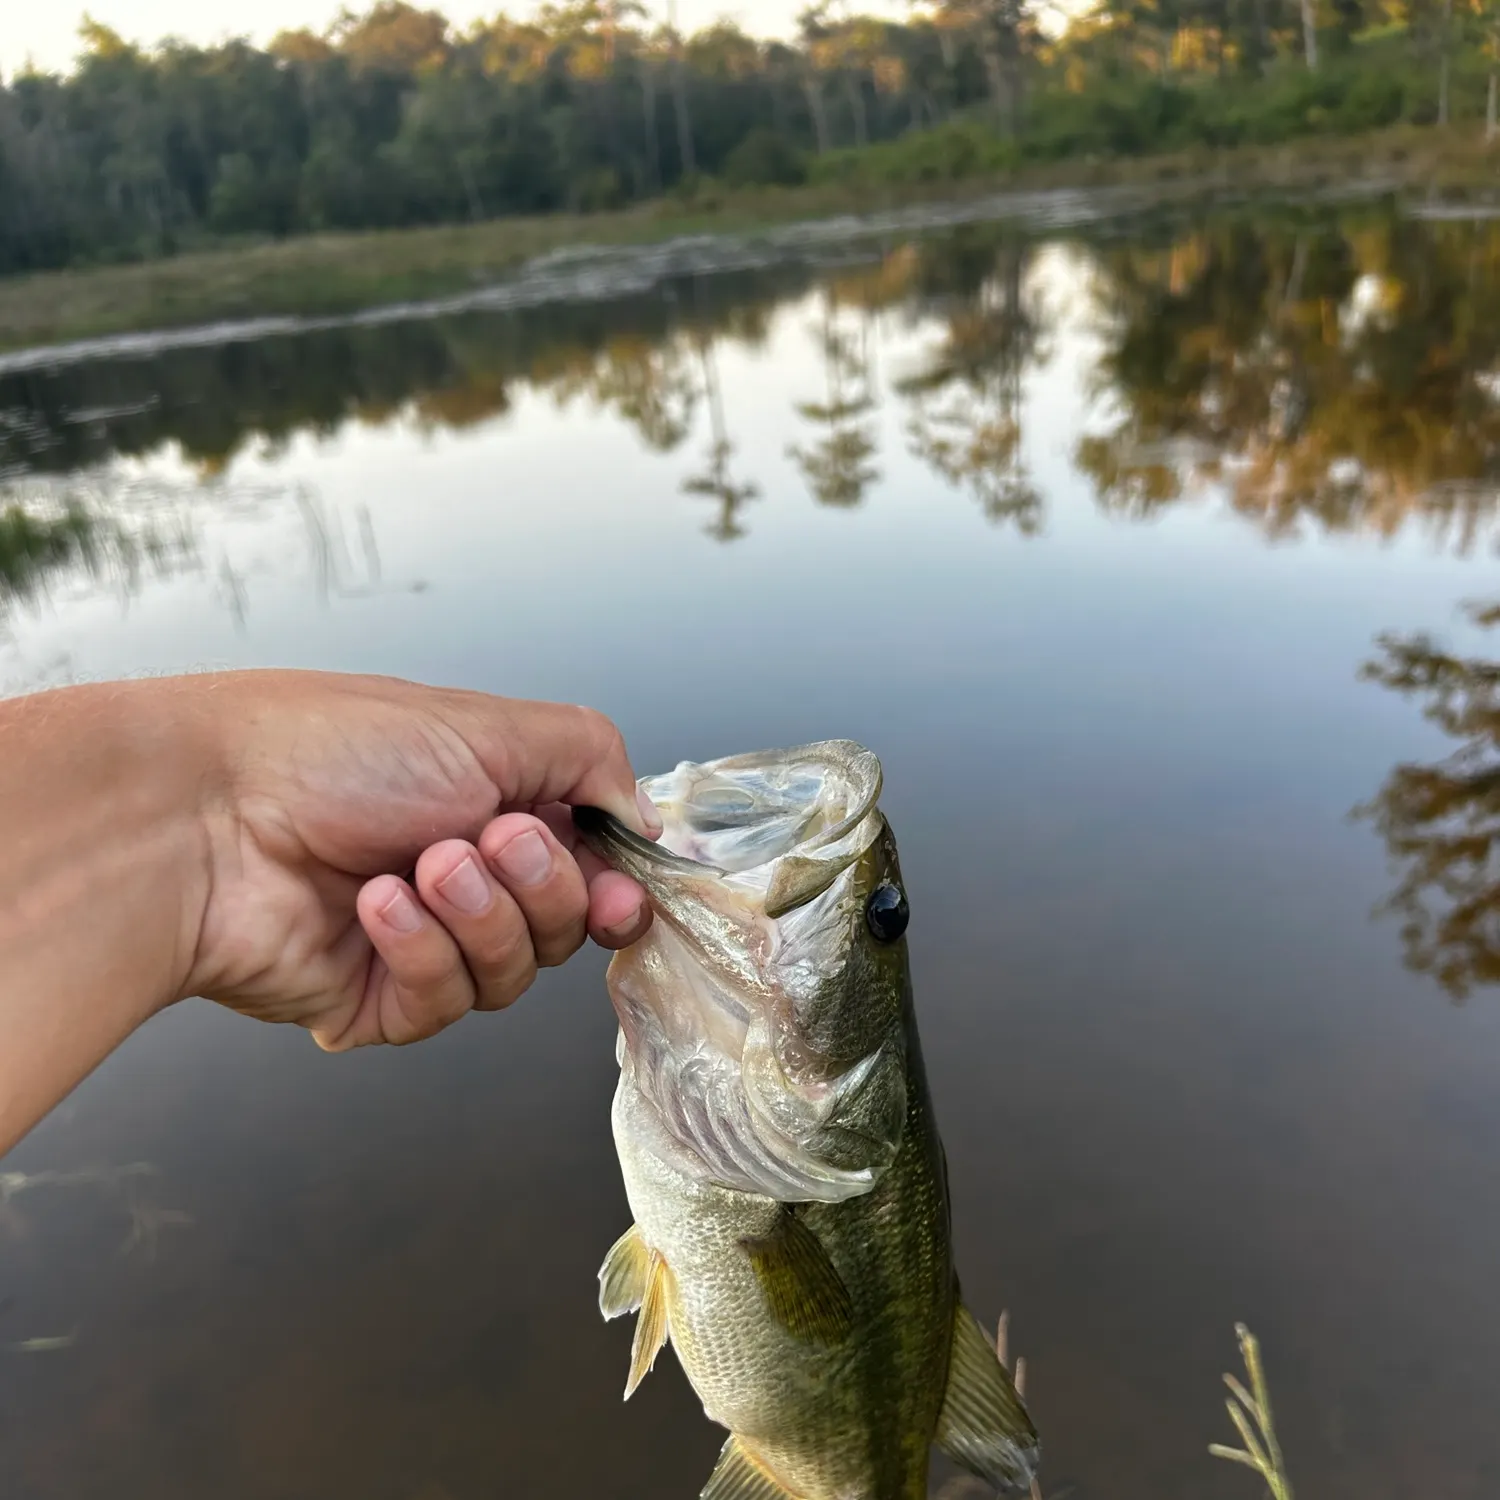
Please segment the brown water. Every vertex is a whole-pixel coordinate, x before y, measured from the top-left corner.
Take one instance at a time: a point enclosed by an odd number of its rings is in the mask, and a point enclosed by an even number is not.
[[[73,677],[268,663],[376,671],[597,704],[621,721],[640,769],[776,743],[852,735],[880,752],[914,909],[911,942],[924,1043],[952,1170],[961,1273],[983,1318],[1009,1306],[1046,1446],[1047,1493],[1115,1500],[1255,1496],[1255,1477],[1205,1453],[1233,1436],[1219,1400],[1239,1318],[1261,1335],[1297,1493],[1334,1500],[1463,1500],[1500,1493],[1500,995],[1497,634],[1460,605],[1500,596],[1500,231],[1479,223],[1416,224],[1371,211],[1166,225],[1085,241],[1030,242],[995,228],[876,249],[859,263],[662,283],[628,300],[352,328],[0,375],[0,470],[34,520],[0,527],[0,675],[12,690]],[[463,1500],[483,1496],[692,1497],[720,1443],[670,1359],[622,1406],[629,1328],[598,1321],[593,1273],[628,1219],[608,1132],[613,1032],[597,954],[543,979],[524,1005],[407,1051],[324,1057],[306,1039],[188,1004],[146,1028],[0,1166],[0,1493],[7,1500]]]

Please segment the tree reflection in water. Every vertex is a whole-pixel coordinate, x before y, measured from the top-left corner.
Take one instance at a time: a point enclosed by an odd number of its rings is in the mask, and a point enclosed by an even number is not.
[[[667,454],[679,447],[689,431],[700,394],[680,337],[670,333],[658,342],[629,331],[609,340],[599,354],[582,353],[575,366],[565,370],[559,381],[557,394],[560,404],[567,405],[574,395],[587,393],[597,409],[615,412],[637,432],[650,451]]]
[[[1363,677],[1421,703],[1423,715],[1458,744],[1447,757],[1430,764],[1397,764],[1373,799],[1356,812],[1371,821],[1384,839],[1400,880],[1384,908],[1400,919],[1407,966],[1434,977],[1453,998],[1461,1000],[1479,986],[1500,982],[1500,660],[1453,655],[1425,634],[1381,637],[1381,657],[1363,667]],[[1500,603],[1469,609],[1473,622],[1487,629],[1500,623]]]
[[[328,436],[356,423],[458,431],[511,418],[519,394],[545,394],[565,409],[576,402],[627,423],[651,454],[674,454],[688,439],[700,406],[708,406],[709,440],[685,486],[719,505],[708,534],[724,541],[740,536],[754,483],[733,473],[732,404],[717,366],[725,349],[763,346],[776,309],[813,298],[821,391],[795,408],[807,430],[787,446],[818,503],[854,508],[881,482],[876,453],[879,402],[895,400],[912,454],[994,521],[1030,535],[1042,527],[1045,498],[1024,457],[1027,392],[1064,332],[1048,262],[1015,227],[988,225],[908,240],[858,270],[797,266],[688,281],[639,298],[410,322],[337,327],[245,344],[185,347],[158,356],[0,374],[0,476],[64,474],[175,448],[200,476],[217,477],[251,444],[274,453],[300,435]],[[1305,527],[1389,536],[1417,524],[1450,549],[1473,550],[1494,534],[1500,469],[1500,226],[1481,222],[1420,222],[1368,207],[1357,212],[1214,216],[1169,232],[1137,226],[1126,236],[1072,244],[1090,294],[1069,309],[1067,336],[1098,341],[1089,381],[1103,418],[1074,442],[1074,460],[1109,515],[1149,519],[1194,496],[1219,497],[1269,537],[1292,537]],[[923,351],[882,390],[874,372],[886,323],[914,330]],[[15,549],[82,549],[61,521],[53,541],[15,539]]]
[[[682,481],[681,488],[684,493],[709,497],[718,501],[719,511],[704,528],[706,534],[721,542],[735,541],[746,533],[738,518],[742,504],[760,495],[759,486],[752,481],[736,482],[730,474],[729,464],[735,448],[729,437],[712,337],[700,332],[696,337],[710,422],[710,443],[703,468]]]
[[[1081,438],[1075,456],[1107,511],[1140,518],[1211,486],[1222,488],[1232,506],[1273,538],[1294,534],[1306,522],[1331,532],[1366,531],[1389,537],[1413,520],[1458,552],[1472,549],[1492,528],[1500,475],[1500,234],[1492,223],[1423,223],[1368,211],[1338,219],[1265,224],[1236,220],[1204,225],[1161,247],[1122,246],[1100,251],[1094,288],[1106,343],[1095,386],[1118,410],[1112,426]]]
[[[826,286],[821,297],[821,316],[814,336],[823,360],[826,393],[823,400],[797,402],[794,409],[800,417],[821,434],[810,445],[790,444],[786,453],[793,459],[818,504],[843,508],[858,507],[870,485],[881,475],[870,461],[877,449],[873,424],[864,420],[877,406],[872,375],[868,320],[862,320],[856,332],[841,322],[834,287]]]
[[[956,238],[947,264],[929,264],[928,275],[939,282],[938,295],[930,299],[942,322],[941,337],[919,370],[898,381],[895,389],[911,403],[907,429],[911,450],[950,485],[970,492],[990,522],[1013,524],[1022,535],[1034,535],[1042,528],[1043,498],[1025,465],[1023,453],[1023,401],[1027,374],[1047,360],[1047,311],[1027,276],[1032,249],[1013,234],[1003,235],[996,245],[992,235]]]

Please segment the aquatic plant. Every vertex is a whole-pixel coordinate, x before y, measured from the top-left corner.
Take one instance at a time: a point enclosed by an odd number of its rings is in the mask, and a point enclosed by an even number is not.
[[[0,599],[28,598],[38,591],[47,577],[78,563],[93,569],[111,539],[102,535],[99,520],[79,506],[70,505],[54,516],[40,516],[17,503],[0,510]]]
[[[1269,1394],[1258,1342],[1245,1324],[1236,1324],[1236,1332],[1250,1385],[1249,1390],[1234,1374],[1226,1373],[1223,1378],[1231,1393],[1225,1404],[1229,1415],[1245,1446],[1241,1449],[1218,1443],[1209,1444],[1209,1454],[1249,1467],[1261,1475],[1273,1500],[1292,1500],[1292,1491],[1275,1431]]]
[[[1213,1442],[1208,1449],[1211,1455],[1247,1466],[1261,1475],[1272,1500],[1293,1500],[1293,1492],[1274,1427],[1270,1398],[1258,1341],[1244,1324],[1234,1325],[1250,1386],[1231,1373],[1222,1376],[1231,1393],[1225,1405],[1245,1447],[1240,1449]],[[1011,1370],[1017,1392],[1025,1397],[1026,1365],[1021,1356],[1011,1366],[1009,1344],[1009,1311],[1000,1315],[995,1343],[1001,1363]],[[959,1500],[988,1493],[987,1488],[974,1479],[964,1475],[950,1481],[935,1493],[934,1500]],[[1066,1491],[1045,1496],[1036,1478],[1032,1481],[1029,1500],[1061,1500]]]

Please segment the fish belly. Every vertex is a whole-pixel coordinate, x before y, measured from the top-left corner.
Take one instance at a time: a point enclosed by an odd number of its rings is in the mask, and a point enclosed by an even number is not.
[[[929,1449],[942,1399],[952,1315],[946,1245],[916,1253],[894,1232],[890,1202],[902,1185],[895,1179],[867,1199],[812,1207],[807,1216],[854,1298],[855,1324],[849,1336],[833,1347],[796,1336],[774,1317],[743,1242],[771,1234],[784,1207],[773,1200],[708,1184],[674,1165],[634,1088],[622,1077],[613,1112],[616,1143],[631,1209],[645,1244],[661,1256],[671,1273],[668,1311],[673,1349],[709,1418],[736,1435],[750,1454],[797,1500],[919,1500],[925,1496]]]

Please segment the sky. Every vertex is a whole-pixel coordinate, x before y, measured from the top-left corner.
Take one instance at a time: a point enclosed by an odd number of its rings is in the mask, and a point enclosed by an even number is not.
[[[0,71],[8,78],[30,61],[47,70],[67,72],[77,51],[77,29],[85,11],[130,41],[149,44],[171,35],[201,46],[241,34],[262,45],[280,30],[305,26],[321,32],[342,9],[343,0],[171,0],[93,0],[86,6],[19,0],[0,0]],[[696,30],[727,14],[746,30],[758,36],[791,35],[795,16],[807,0],[678,0],[678,22],[686,31]],[[499,0],[437,0],[436,4],[459,28],[503,8],[517,15],[529,14],[536,6],[528,0],[502,5]],[[861,0],[860,11],[896,16],[910,10],[898,0]],[[651,0],[651,10],[665,14],[665,0]],[[350,8],[361,11],[369,8],[367,3],[353,3]]]

